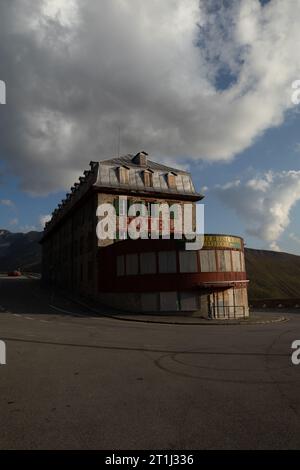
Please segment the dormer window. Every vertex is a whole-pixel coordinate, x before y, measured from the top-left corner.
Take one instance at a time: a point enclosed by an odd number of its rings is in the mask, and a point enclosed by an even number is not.
[[[132,159],[133,163],[134,163],[140,166],[146,166],[147,164],[147,156],[148,156],[147,152],[143,151],[135,155],[136,156]]]
[[[118,168],[118,175],[120,184],[128,184],[129,182],[129,167],[123,166],[122,166]]]
[[[147,187],[152,187],[153,185],[153,171],[149,170],[144,170],[143,173],[143,177],[144,185]]]
[[[176,178],[177,174],[173,172],[169,172],[167,175],[167,181],[169,188],[175,188],[176,186],[176,181],[175,176]]]

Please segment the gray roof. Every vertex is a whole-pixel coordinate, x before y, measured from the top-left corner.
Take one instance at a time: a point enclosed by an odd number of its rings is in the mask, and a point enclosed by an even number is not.
[[[122,192],[126,194],[126,192],[146,193],[155,195],[160,194],[174,196],[178,195],[178,199],[184,196],[188,199],[190,197],[194,200],[199,200],[204,197],[195,191],[190,173],[154,162],[146,158],[145,164],[139,164],[134,162],[135,156],[131,155],[127,155],[98,162],[90,162],[91,169],[84,172],[84,177],[79,177],[79,183],[75,183],[70,192],[52,213],[52,218],[45,226],[45,235],[52,229],[87,192],[90,188],[94,187],[95,189]],[[129,171],[127,184],[121,183],[119,179],[118,168],[124,166]],[[144,182],[143,173],[146,170],[150,170],[152,174],[152,186],[145,186]],[[175,178],[175,187],[168,187],[167,179],[168,173],[172,173]]]
[[[152,193],[160,193],[197,196],[201,198],[200,194],[196,193],[190,173],[185,171],[160,164],[147,159],[145,166],[133,162],[134,155],[127,155],[99,162],[97,182],[93,185],[100,188],[111,188],[134,191],[140,191]],[[120,182],[118,174],[118,168],[124,166],[129,170],[128,181],[126,184]],[[152,173],[152,186],[145,186],[143,176],[144,170],[150,170]],[[168,172],[174,174],[175,178],[175,187],[168,187],[167,179]]]
[[[99,163],[118,167],[124,165],[134,168],[142,168],[138,164],[133,161],[135,155],[127,154],[129,155],[117,157],[107,160],[102,161]],[[154,171],[170,172],[174,172],[179,174],[189,174],[189,172],[164,165],[147,159],[147,163],[145,167]]]

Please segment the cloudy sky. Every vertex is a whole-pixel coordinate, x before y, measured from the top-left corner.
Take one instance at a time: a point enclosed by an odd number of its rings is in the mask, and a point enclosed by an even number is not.
[[[196,187],[206,194],[206,231],[244,235],[247,246],[300,253],[300,106],[294,102],[292,84],[300,78],[300,0],[132,0],[0,0],[0,79],[6,83],[6,105],[0,105],[0,227],[13,231],[39,229],[70,186],[88,166],[89,161],[111,158],[117,152],[119,128],[121,133],[121,153],[134,153],[145,149],[152,159],[191,169]]]

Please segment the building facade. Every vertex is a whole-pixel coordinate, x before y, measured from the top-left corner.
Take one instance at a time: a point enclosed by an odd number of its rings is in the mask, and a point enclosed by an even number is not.
[[[42,276],[45,283],[63,287],[118,309],[141,313],[151,312],[164,314],[172,312],[187,313],[215,318],[243,318],[249,315],[247,295],[247,282],[245,269],[243,240],[238,237],[223,235],[205,235],[204,245],[201,250],[185,251],[185,240],[177,240],[175,236],[168,240],[164,238],[129,240],[118,230],[114,239],[99,240],[96,234],[98,219],[96,212],[99,204],[110,203],[116,208],[117,218],[123,217],[121,200],[126,197],[128,205],[141,202],[150,207],[154,203],[165,203],[171,207],[176,201],[182,209],[186,203],[194,205],[204,197],[195,191],[191,177],[188,172],[168,167],[151,161],[144,151],[134,156],[130,155],[99,162],[91,162],[90,167],[73,187],[52,215],[52,219],[46,224],[42,240],[43,257]],[[171,211],[170,229],[174,234],[176,225],[176,213]],[[195,227],[195,209],[192,223]],[[158,219],[158,226],[161,227],[162,220]]]

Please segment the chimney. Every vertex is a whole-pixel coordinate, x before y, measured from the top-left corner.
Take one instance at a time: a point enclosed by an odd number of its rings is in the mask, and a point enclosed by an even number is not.
[[[92,161],[91,161],[89,165],[90,165],[91,171],[92,171],[98,166],[98,162]]]
[[[147,159],[148,153],[144,151],[140,151],[142,152],[137,153],[132,160],[133,162],[134,163],[140,166],[146,166],[147,164]]]

